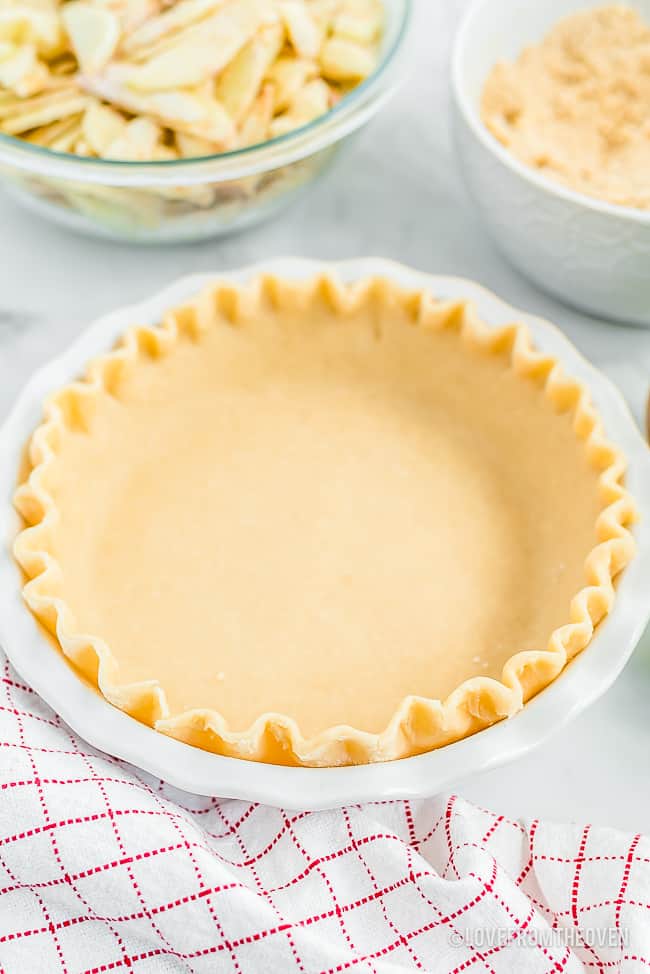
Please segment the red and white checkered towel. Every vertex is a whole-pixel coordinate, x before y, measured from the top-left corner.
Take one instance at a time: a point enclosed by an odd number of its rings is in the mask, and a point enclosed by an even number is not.
[[[319,813],[295,813],[241,802],[189,797],[85,745],[22,683],[0,654],[0,962],[1,974],[199,972],[245,974],[319,974],[341,972],[388,974],[416,971],[498,974],[505,972],[634,972],[650,970],[650,839],[602,829],[512,821],[449,796],[421,802],[386,803]]]

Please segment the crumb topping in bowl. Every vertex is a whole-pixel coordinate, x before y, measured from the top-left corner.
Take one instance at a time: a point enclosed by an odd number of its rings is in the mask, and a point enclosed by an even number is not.
[[[481,113],[486,127],[518,160],[576,191],[622,206],[650,209],[650,28],[635,10],[622,4],[581,11],[561,20],[540,43],[526,48],[514,63],[498,62],[490,73],[482,92]]]

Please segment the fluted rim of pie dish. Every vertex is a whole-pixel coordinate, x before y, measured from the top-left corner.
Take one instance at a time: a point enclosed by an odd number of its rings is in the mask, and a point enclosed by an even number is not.
[[[472,0],[462,19],[454,40],[451,62],[452,89],[456,104],[466,124],[485,149],[498,159],[504,166],[538,189],[583,209],[591,210],[604,215],[643,225],[650,225],[650,210],[613,203],[573,189],[538,172],[508,151],[489,130],[482,120],[467,92],[463,70],[467,38],[474,28],[474,20],[479,10],[497,2],[504,3],[504,0]]]
[[[627,463],[621,451],[607,440],[585,383],[566,376],[558,359],[534,349],[526,324],[515,322],[495,329],[482,321],[470,301],[437,301],[427,288],[406,289],[379,275],[346,285],[326,272],[303,281],[287,280],[271,274],[260,275],[244,287],[217,280],[196,298],[168,311],[160,325],[132,326],[114,349],[92,361],[84,378],[63,387],[46,401],[44,418],[30,440],[31,471],[16,493],[16,505],[28,524],[15,538],[14,553],[28,580],[22,591],[31,611],[57,639],[64,653],[97,687],[109,702],[164,734],[216,753],[265,763],[328,767],[396,760],[454,743],[520,711],[525,703],[559,676],[568,662],[590,643],[596,626],[610,613],[615,598],[614,581],[633,556],[635,544],[629,528],[635,519],[635,506],[623,482]],[[222,316],[235,322],[244,311],[249,316],[259,300],[271,301],[276,308],[299,306],[303,311],[311,301],[325,301],[334,314],[348,312],[373,299],[398,303],[414,326],[433,331],[447,329],[456,332],[459,340],[506,358],[510,368],[524,381],[534,381],[557,411],[571,413],[577,448],[583,448],[597,476],[602,505],[595,525],[598,541],[585,559],[585,586],[573,597],[567,623],[551,633],[545,649],[515,653],[504,665],[500,680],[477,676],[464,681],[444,701],[409,695],[401,702],[384,731],[376,735],[341,724],[306,739],[290,715],[263,713],[244,731],[232,731],[218,711],[204,708],[171,714],[163,687],[156,680],[126,685],[117,682],[118,667],[109,647],[98,635],[76,632],[69,607],[55,593],[59,567],[47,544],[48,528],[57,516],[56,503],[47,488],[47,475],[56,461],[58,434],[72,416],[82,423],[95,398],[111,391],[115,370],[137,367],[138,361],[170,353],[184,331],[199,341],[216,306]]]
[[[331,146],[358,129],[377,113],[399,86],[404,76],[402,59],[412,20],[414,0],[397,0],[399,7],[396,13],[394,26],[387,38],[378,63],[373,72],[323,115],[289,132],[256,144],[211,155],[182,159],[149,161],[115,160],[79,156],[32,144],[16,136],[0,133],[0,163],[43,176],[116,186],[185,185],[207,182],[224,182],[275,169],[301,160]]]

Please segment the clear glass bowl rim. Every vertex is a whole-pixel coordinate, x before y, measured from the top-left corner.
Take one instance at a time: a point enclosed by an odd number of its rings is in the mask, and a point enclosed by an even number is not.
[[[414,0],[397,0],[398,9],[386,40],[382,58],[374,72],[327,113],[311,122],[289,133],[255,145],[210,156],[189,159],[146,162],[104,160],[61,153],[29,143],[17,137],[0,133],[0,163],[33,173],[83,182],[128,186],[192,184],[227,181],[270,170],[298,161],[327,147],[364,124],[393,92],[400,80],[399,63],[411,22]]]

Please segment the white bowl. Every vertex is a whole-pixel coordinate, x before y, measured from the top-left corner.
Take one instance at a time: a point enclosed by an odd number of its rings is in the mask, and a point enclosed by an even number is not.
[[[480,100],[483,84],[495,62],[502,59],[513,61],[525,46],[540,41],[559,19],[573,12],[596,5],[597,0],[476,0],[466,15],[456,37],[452,62],[452,79],[455,137],[465,178],[479,212],[496,243],[510,261],[541,288],[597,316],[650,325],[650,212],[608,204],[563,187],[518,161],[489,132],[480,118]],[[649,23],[650,0],[627,0]]]
[[[192,296],[216,277],[241,283],[263,270],[299,280],[327,269],[349,282],[370,275],[383,275],[406,287],[427,287],[441,298],[474,300],[482,319],[496,327],[517,319],[526,322],[538,347],[562,360],[568,373],[587,382],[611,439],[624,450],[629,460],[628,486],[637,500],[645,502],[650,516],[650,454],[622,398],[610,381],[588,364],[562,334],[550,323],[516,311],[477,285],[463,279],[430,276],[384,260],[370,259],[335,264],[283,258],[233,272],[185,277],[151,299],[103,317],[82,334],[67,352],[38,371],[28,384],[0,432],[0,642],[17,671],[78,734],[94,746],[126,760],[190,792],[259,801],[291,808],[313,809],[374,800],[430,796],[469,775],[511,760],[538,744],[601,695],[611,685],[630,656],[650,616],[647,581],[650,576],[650,517],[646,516],[636,530],[639,552],[621,579],[614,611],[599,629],[591,644],[552,685],[527,704],[520,714],[460,742],[420,756],[383,764],[329,769],[291,768],[253,763],[208,753],[159,734],[116,709],[80,680],[42,632],[22,601],[22,577],[9,549],[20,525],[11,502],[24,445],[41,418],[43,398],[81,373],[88,360],[110,347],[132,322],[158,323],[164,311]]]

